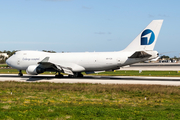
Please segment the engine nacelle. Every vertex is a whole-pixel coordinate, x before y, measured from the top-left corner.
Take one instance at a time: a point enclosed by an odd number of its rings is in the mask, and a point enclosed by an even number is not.
[[[44,72],[44,69],[40,67],[38,66],[40,65],[32,65],[28,66],[28,68],[26,70],[26,72],[27,74],[36,75]]]

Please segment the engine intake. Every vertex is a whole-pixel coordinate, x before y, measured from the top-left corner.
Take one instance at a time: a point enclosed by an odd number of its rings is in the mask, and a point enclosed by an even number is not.
[[[39,67],[39,65],[32,65],[28,66],[28,68],[26,70],[27,75],[28,74],[35,75],[42,73],[45,71],[43,68]]]

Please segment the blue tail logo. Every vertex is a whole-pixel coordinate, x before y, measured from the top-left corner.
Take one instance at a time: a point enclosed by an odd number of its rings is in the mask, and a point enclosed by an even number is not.
[[[149,45],[153,43],[155,39],[155,35],[153,31],[149,29],[147,29],[143,31],[141,35],[141,45]]]

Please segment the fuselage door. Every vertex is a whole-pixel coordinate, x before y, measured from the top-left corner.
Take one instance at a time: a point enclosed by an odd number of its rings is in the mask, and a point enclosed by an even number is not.
[[[121,62],[120,58],[117,58],[117,64],[120,64]]]
[[[20,65],[20,58],[18,58],[17,63],[17,65]]]
[[[119,57],[118,59],[117,57],[117,63],[119,64],[121,62]]]

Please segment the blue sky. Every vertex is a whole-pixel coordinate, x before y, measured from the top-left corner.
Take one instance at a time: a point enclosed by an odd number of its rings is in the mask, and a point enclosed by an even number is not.
[[[119,51],[125,48],[152,20],[160,19],[164,20],[155,48],[160,53],[172,56],[179,56],[180,50],[180,41],[179,37],[180,33],[180,1],[156,0],[145,1],[145,0],[71,0],[0,0],[0,37],[1,51],[6,50],[53,50],[57,52],[74,52],[95,51],[99,52],[110,51]]]

